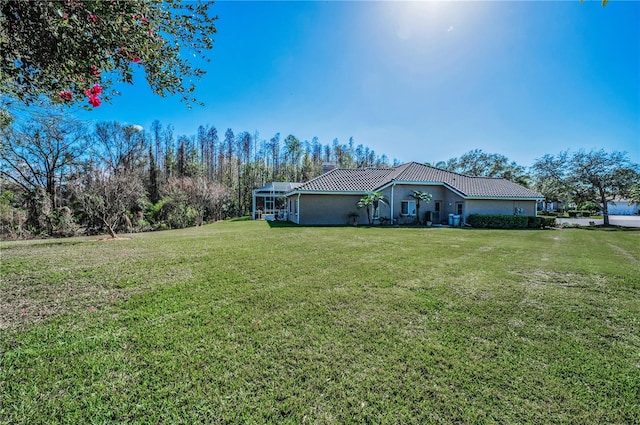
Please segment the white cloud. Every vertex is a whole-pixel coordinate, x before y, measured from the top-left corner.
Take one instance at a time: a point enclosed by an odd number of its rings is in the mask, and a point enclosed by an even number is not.
[[[454,27],[452,26],[450,26],[447,30],[447,32],[451,32],[452,31]]]

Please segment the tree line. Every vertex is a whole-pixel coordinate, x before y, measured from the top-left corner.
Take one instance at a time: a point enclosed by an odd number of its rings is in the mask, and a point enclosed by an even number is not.
[[[221,133],[214,125],[199,126],[195,135],[175,135],[173,127],[154,120],[149,130],[117,122],[101,122],[90,128],[77,120],[51,112],[33,113],[2,128],[0,152],[0,231],[5,238],[48,236],[67,236],[82,233],[108,232],[113,238],[120,231],[142,231],[185,227],[248,214],[252,203],[252,191],[272,181],[305,182],[321,174],[323,162],[332,162],[342,168],[390,166],[388,158],[361,144],[356,145],[351,137],[346,144],[335,138],[331,144],[322,144],[315,136],[311,141],[299,139],[292,134],[282,137],[279,133],[265,140],[259,133],[243,131],[236,133],[230,128]]]
[[[334,139],[331,144],[323,144],[316,138],[302,141],[292,134],[282,138],[279,133],[265,140],[256,132],[235,132],[229,127],[222,135],[215,126],[199,126],[194,135],[174,135],[173,126],[154,121],[149,130],[117,122],[100,122],[91,127],[71,118],[48,111],[44,113],[33,112],[0,128],[0,236],[4,238],[21,238],[47,236],[65,236],[106,232],[114,238],[117,232],[181,228],[249,214],[252,202],[252,191],[272,181],[305,182],[321,174],[323,162],[332,162],[339,168],[389,167],[388,158],[361,144],[356,145],[351,137],[346,144]],[[549,154],[537,159],[529,169],[512,161],[503,155],[486,153],[476,148],[456,158],[432,164],[436,167],[473,176],[504,178],[540,192],[548,203],[561,202],[565,205],[590,203],[601,209],[608,223],[608,202],[622,199],[640,202],[640,167],[629,160],[625,153],[599,151]]]

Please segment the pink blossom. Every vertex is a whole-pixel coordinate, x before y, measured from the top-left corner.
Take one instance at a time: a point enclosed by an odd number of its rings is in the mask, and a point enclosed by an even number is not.
[[[23,311],[22,310],[21,315],[24,316],[28,315],[27,311]]]
[[[88,102],[90,104],[95,108],[101,105],[101,100],[97,97],[99,96],[90,96]]]
[[[96,65],[92,65],[91,67],[91,71],[93,75],[98,77],[100,76],[100,72]]]
[[[95,23],[99,20],[98,19],[95,15],[91,14],[88,15],[88,19],[89,19]]]
[[[93,97],[98,95],[102,93],[102,89],[100,85],[96,84],[95,84],[92,88],[85,90],[84,94],[88,97]]]
[[[62,100],[67,101],[71,101],[73,97],[73,93],[69,91],[63,91],[59,93],[59,96]]]
[[[101,101],[98,96],[102,93],[102,89],[100,85],[96,84],[93,87],[84,91],[84,94],[89,98],[88,103],[92,105],[94,108],[100,106],[101,102]]]
[[[96,309],[92,306],[88,308],[89,312],[94,312],[95,310]]]
[[[135,56],[132,60],[133,63],[139,63],[141,60],[139,56]]]

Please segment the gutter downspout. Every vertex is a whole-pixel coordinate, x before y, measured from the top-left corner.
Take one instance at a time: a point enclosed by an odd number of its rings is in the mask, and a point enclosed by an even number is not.
[[[296,207],[297,215],[297,224],[300,224],[300,217],[301,213],[300,208],[300,198],[301,194],[299,193],[298,192],[297,201],[297,209]]]
[[[391,187],[391,198],[390,213],[391,217],[390,218],[392,226],[394,223],[394,195],[395,179]]]

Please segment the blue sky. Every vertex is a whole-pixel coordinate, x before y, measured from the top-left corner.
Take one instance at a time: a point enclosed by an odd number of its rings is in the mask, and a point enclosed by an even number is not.
[[[225,130],[259,132],[261,139],[292,134],[304,141],[317,136],[325,145],[337,137],[344,144],[350,138],[398,161],[436,162],[459,156],[473,148],[501,154],[527,167],[544,154],[584,148],[627,151],[632,161],[640,164],[640,1],[611,1],[604,9],[597,0],[554,2],[387,2],[377,1],[281,2],[216,2],[212,9],[218,16],[218,32],[207,74],[199,81],[195,95],[206,104],[189,110],[177,97],[163,98],[152,95],[141,73],[135,76],[135,86],[121,86],[122,96],[89,112],[78,112],[81,118],[93,121],[116,120],[149,128],[154,119],[174,126],[176,135],[195,134],[199,125],[214,125],[222,135]]]

